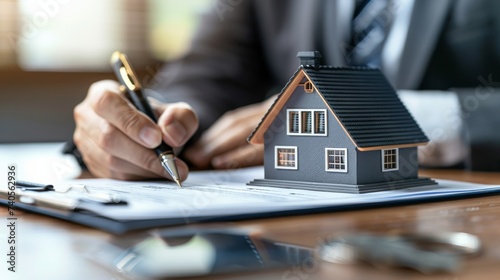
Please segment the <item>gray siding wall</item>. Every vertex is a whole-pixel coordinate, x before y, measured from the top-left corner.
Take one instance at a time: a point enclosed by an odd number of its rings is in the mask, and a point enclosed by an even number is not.
[[[315,182],[322,182],[346,184],[357,184],[356,167],[356,156],[355,147],[338,122],[330,112],[325,104],[321,99],[316,92],[308,94],[304,92],[303,87],[299,86],[292,95],[279,114],[275,119],[265,134],[265,154],[264,158],[265,172],[265,179],[272,179]],[[303,136],[287,135],[287,109],[327,109],[327,136]],[[325,148],[347,148],[347,154],[348,172],[346,173],[325,171]],[[275,146],[297,146],[298,170],[275,169]]]
[[[399,170],[383,172],[382,169],[382,155],[380,150],[364,152],[358,151],[357,152],[358,165],[357,163],[358,184],[363,184],[380,182],[400,180],[418,177],[418,169],[417,150],[416,146],[411,148],[399,148]]]

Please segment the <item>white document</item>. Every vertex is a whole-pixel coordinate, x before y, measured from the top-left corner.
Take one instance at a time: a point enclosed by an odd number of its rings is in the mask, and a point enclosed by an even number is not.
[[[370,204],[384,205],[409,200],[436,198],[448,196],[481,194],[495,192],[500,193],[500,186],[484,185],[438,180],[439,185],[364,194],[348,194],[265,187],[247,186],[246,183],[256,179],[264,179],[264,168],[260,167],[223,171],[190,172],[188,180],[183,183],[184,188],[179,188],[175,183],[164,181],[129,182],[104,179],[66,180],[75,176],[76,163],[73,158],[60,155],[62,143],[52,143],[50,144],[30,144],[0,145],[0,165],[5,167],[12,164],[16,166],[16,179],[40,183],[54,184],[58,192],[62,192],[72,185],[85,185],[87,189],[96,194],[106,193],[120,196],[129,203],[123,206],[106,206],[95,203],[84,203],[81,207],[99,216],[103,216],[118,221],[158,219],[171,219],[180,223],[179,219],[188,222],[199,218],[229,216],[244,214],[256,214],[260,216],[290,210],[303,210],[326,207],[333,211],[344,206],[355,209],[359,206]],[[82,191],[70,194],[47,192],[31,192],[30,196],[42,196],[48,200],[67,196],[71,197],[69,205],[79,205],[75,199]],[[6,182],[6,172],[0,172],[0,182]],[[0,193],[6,190],[6,184],[0,183]]]
[[[109,206],[97,204],[84,204],[83,208],[102,216],[121,221],[138,220],[180,218],[188,222],[193,218],[229,216],[244,214],[258,214],[290,210],[307,209],[326,207],[361,205],[372,203],[403,201],[417,198],[421,199],[463,194],[477,194],[495,191],[500,192],[500,186],[474,184],[459,182],[440,180],[438,185],[364,194],[348,194],[268,187],[247,186],[246,183],[256,178],[263,178],[263,167],[226,171],[214,171],[192,172],[181,189],[175,183],[166,181],[151,181],[131,182],[106,179],[86,179],[65,181],[55,185],[57,191],[63,191],[73,185],[84,185],[93,194],[107,193],[118,195],[126,200],[129,204],[121,206]]]

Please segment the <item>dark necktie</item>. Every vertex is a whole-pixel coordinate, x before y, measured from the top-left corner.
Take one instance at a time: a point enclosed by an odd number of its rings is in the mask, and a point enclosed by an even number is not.
[[[354,15],[352,23],[352,49],[347,58],[347,62],[352,65],[362,66],[379,67],[380,65],[382,51],[392,20],[395,15],[389,10],[389,0],[361,0],[357,6]]]

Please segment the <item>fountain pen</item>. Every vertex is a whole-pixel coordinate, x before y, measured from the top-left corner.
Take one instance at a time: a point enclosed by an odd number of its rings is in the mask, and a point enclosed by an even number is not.
[[[139,82],[135,73],[127,59],[126,55],[116,50],[111,57],[111,65],[121,85],[120,87],[122,91],[133,105],[140,111],[147,115],[152,121],[156,123],[157,119],[147,99],[142,90],[142,86]],[[180,179],[175,161],[175,156],[172,147],[163,142],[153,150],[158,156],[161,164],[166,170],[175,182],[181,187]]]

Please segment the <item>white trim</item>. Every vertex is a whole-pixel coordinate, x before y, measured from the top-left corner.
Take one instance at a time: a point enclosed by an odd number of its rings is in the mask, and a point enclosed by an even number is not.
[[[287,125],[286,128],[287,135],[300,135],[301,125],[301,114],[300,116],[301,110],[299,109],[287,109],[286,114]],[[298,112],[299,115],[298,120],[298,127],[299,131],[298,133],[294,133],[290,132],[290,124],[291,126],[290,113],[291,111],[295,111]]]
[[[327,110],[325,109],[287,109],[286,112],[286,129],[287,135],[294,136],[327,136],[328,132],[328,117]],[[302,112],[305,112],[303,111],[307,111],[311,112],[311,114],[312,128],[311,126],[312,132],[310,133],[306,133],[300,132],[302,129]],[[325,117],[325,128],[324,133],[316,133],[314,132],[315,128],[315,112],[323,112]],[[294,133],[290,132],[290,112],[293,111],[298,112],[299,116],[298,121],[299,132],[298,133]]]
[[[282,169],[297,170],[298,168],[298,151],[297,146],[275,146],[274,158],[275,160],[275,169]],[[279,166],[278,163],[278,149],[292,149],[294,150],[295,158],[295,165],[294,167],[284,166]]]
[[[348,153],[347,148],[325,148],[325,171],[328,172],[334,172],[347,173],[348,171]],[[336,151],[334,150],[340,151],[344,151],[345,169],[330,169],[329,166],[328,155],[328,151]]]
[[[381,158],[382,168],[382,172],[395,171],[399,170],[399,148],[395,148],[393,149],[385,149],[381,150]],[[390,150],[394,150],[396,151],[395,156],[396,154],[396,167],[391,169],[385,169],[385,163],[384,159],[385,159],[384,155],[384,151],[388,151]]]

